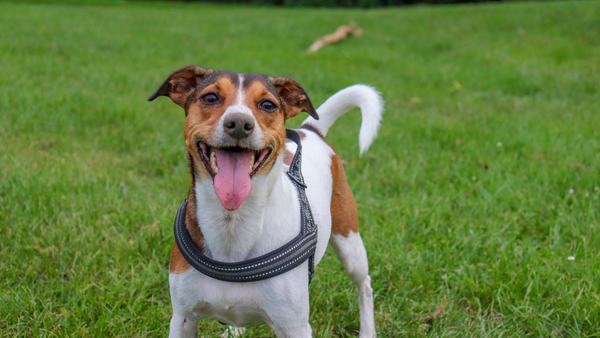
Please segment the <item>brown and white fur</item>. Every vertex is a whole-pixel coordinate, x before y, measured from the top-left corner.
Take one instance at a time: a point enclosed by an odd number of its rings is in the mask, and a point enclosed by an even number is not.
[[[382,102],[378,93],[370,87],[363,85],[351,86],[335,94],[316,111],[302,86],[290,78],[238,73],[188,66],[171,74],[150,100],[164,94],[185,109],[186,119],[184,133],[192,179],[186,216],[186,226],[196,246],[211,258],[225,262],[236,262],[260,256],[281,246],[296,236],[300,230],[300,213],[296,189],[285,174],[297,146],[285,138],[285,120],[305,111],[311,115],[298,130],[302,145],[302,172],[308,187],[306,191],[318,229],[318,242],[314,264],[320,261],[329,243],[357,288],[360,312],[360,337],[376,337],[373,308],[373,294],[368,273],[367,255],[358,228],[357,212],[354,197],[347,183],[342,163],[332,147],[323,138],[334,121],[353,107],[361,107],[363,118],[359,137],[361,153],[365,151],[376,136],[382,111]],[[236,283],[220,281],[203,275],[188,264],[175,243],[171,256],[169,277],[173,314],[170,326],[170,337],[198,337],[198,320],[211,316],[231,326],[225,334],[241,335],[244,327],[267,323],[279,337],[311,337],[309,315],[308,262],[282,275],[258,282]],[[227,186],[227,179],[214,183],[220,169],[220,161],[224,171],[237,169],[231,182],[251,182],[251,191]],[[240,174],[237,156],[252,156],[247,173]]]

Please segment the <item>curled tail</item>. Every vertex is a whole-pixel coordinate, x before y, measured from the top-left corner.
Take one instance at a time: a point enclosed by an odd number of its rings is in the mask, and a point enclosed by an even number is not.
[[[309,125],[318,130],[325,137],[329,129],[338,118],[353,108],[358,107],[361,109],[362,119],[359,135],[360,154],[363,154],[369,147],[376,136],[380,123],[383,110],[383,101],[379,93],[372,87],[361,84],[357,84],[341,90],[325,101],[317,110],[320,119],[316,120],[312,117],[308,117],[302,124],[302,126]]]

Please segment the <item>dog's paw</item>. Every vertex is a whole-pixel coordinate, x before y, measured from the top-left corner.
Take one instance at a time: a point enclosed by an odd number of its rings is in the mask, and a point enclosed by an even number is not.
[[[240,337],[246,330],[246,328],[241,328],[230,326],[224,331],[224,332],[221,336],[221,338],[231,338]]]

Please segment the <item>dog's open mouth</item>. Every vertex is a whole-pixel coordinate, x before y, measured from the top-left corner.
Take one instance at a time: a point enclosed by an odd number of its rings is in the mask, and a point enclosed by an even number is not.
[[[240,147],[213,147],[198,139],[196,145],[200,158],[208,173],[213,179],[214,189],[222,204],[228,210],[237,210],[252,188],[251,178],[259,171],[269,158],[273,149],[271,145],[261,149],[252,149]]]

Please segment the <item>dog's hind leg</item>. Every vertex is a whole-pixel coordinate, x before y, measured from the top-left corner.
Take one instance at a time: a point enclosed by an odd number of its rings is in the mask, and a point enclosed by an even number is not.
[[[359,233],[351,233],[347,236],[333,234],[329,242],[332,246],[338,258],[344,267],[347,274],[356,286],[358,295],[360,314],[360,338],[372,338],[376,336],[374,319],[373,290],[370,284],[371,279],[368,273],[368,264],[366,251]]]
[[[331,167],[333,180],[333,191],[331,204],[332,226],[332,235],[329,242],[348,275],[356,286],[359,300],[360,318],[360,338],[372,338],[376,336],[374,317],[373,292],[370,283],[371,279],[368,273],[368,262],[366,250],[358,230],[358,217],[354,197],[347,183],[342,163],[337,155],[333,155]]]

